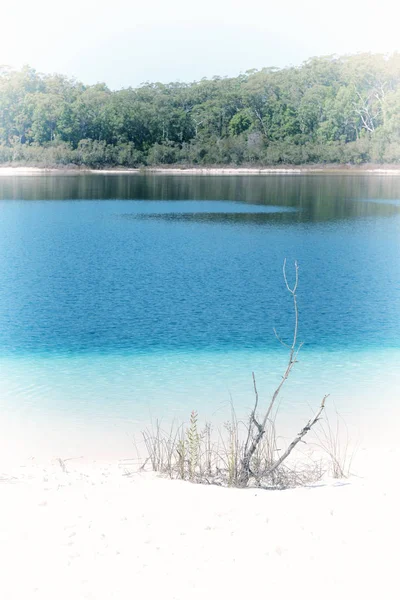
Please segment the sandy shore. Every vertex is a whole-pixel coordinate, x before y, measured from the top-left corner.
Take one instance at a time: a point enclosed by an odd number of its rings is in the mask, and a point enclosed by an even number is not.
[[[206,175],[211,176],[222,175],[277,175],[281,174],[288,175],[317,174],[355,174],[400,175],[400,169],[393,167],[384,168],[377,166],[370,167],[366,166],[356,166],[332,165],[330,166],[316,166],[253,168],[181,168],[175,167],[167,168],[113,169],[71,169],[28,167],[11,167],[0,166],[0,177],[19,176],[51,175],[104,174],[116,175],[121,174],[160,174],[183,175]]]
[[[368,478],[352,478],[346,481],[327,481],[313,487],[280,491],[229,489],[161,479],[152,474],[129,474],[130,465],[126,463],[79,465],[72,461],[65,463],[66,473],[57,462],[41,465],[28,461],[18,467],[0,472],[0,549],[2,598],[8,599],[65,599],[122,600],[136,597],[184,600],[262,597],[291,598],[397,598],[397,537],[399,532],[398,499],[395,478],[389,467]],[[392,464],[398,464],[398,453],[392,453]]]

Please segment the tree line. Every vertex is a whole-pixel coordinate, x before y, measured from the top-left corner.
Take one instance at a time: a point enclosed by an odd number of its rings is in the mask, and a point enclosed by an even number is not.
[[[395,163],[400,161],[400,53],[390,55],[368,54],[312,58],[298,67],[254,69],[233,78],[216,77],[190,83],[145,83],[138,87],[111,91],[105,84],[87,85],[65,76],[40,74],[30,67],[17,70],[0,67],[0,163],[31,164],[46,166],[74,165],[98,168],[109,166],[135,167],[149,165],[267,165],[321,163]]]

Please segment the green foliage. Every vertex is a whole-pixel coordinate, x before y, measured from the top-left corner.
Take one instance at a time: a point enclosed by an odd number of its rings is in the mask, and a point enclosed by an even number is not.
[[[185,431],[181,428],[179,438],[176,442],[176,465],[179,478],[194,481],[199,467],[200,451],[200,445],[202,438],[198,430],[198,415],[196,411],[191,411],[189,426]]]
[[[232,118],[229,123],[229,130],[230,134],[235,136],[239,135],[247,130],[251,127],[252,123],[250,115],[247,110],[242,110],[235,114]]]
[[[196,411],[192,411],[190,417],[190,424],[187,433],[188,459],[189,477],[192,481],[194,479],[199,458],[199,450],[200,436],[198,432],[197,425],[198,415]]]
[[[0,163],[32,163],[40,166],[73,165],[94,167],[186,164],[191,165],[219,164],[224,165],[257,164],[262,165],[340,162],[345,163],[382,162],[395,163],[400,161],[400,54],[390,56],[366,54],[350,56],[313,58],[296,68],[251,70],[235,78],[215,78],[191,83],[145,84],[136,89],[130,88],[112,92],[103,84],[88,86],[59,75],[41,75],[28,66],[17,72],[0,66]]]

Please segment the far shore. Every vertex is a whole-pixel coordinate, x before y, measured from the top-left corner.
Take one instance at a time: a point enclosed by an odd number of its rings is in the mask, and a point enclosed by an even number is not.
[[[400,175],[400,167],[392,165],[383,165],[367,164],[365,165],[312,165],[269,167],[186,167],[182,166],[172,167],[164,167],[116,168],[93,169],[84,167],[46,167],[24,166],[0,166],[0,177],[4,176],[59,175],[98,174],[116,175],[123,174],[149,174],[194,175],[219,176],[228,175],[293,175],[316,174],[339,174],[356,175],[371,174],[396,176]]]

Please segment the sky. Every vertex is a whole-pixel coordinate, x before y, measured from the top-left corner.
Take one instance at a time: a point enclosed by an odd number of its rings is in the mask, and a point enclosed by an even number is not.
[[[0,64],[18,68],[27,64],[44,73],[61,73],[89,84],[104,82],[112,89],[134,86],[146,81],[192,81],[214,76],[235,76],[249,69],[272,66],[279,67],[298,65],[313,56],[362,52],[387,52],[400,51],[399,19],[400,5],[396,0],[336,0],[328,3],[315,0],[290,0],[270,2],[266,0],[200,0],[196,3],[188,0],[107,0],[6,0],[2,4],[0,40]]]

